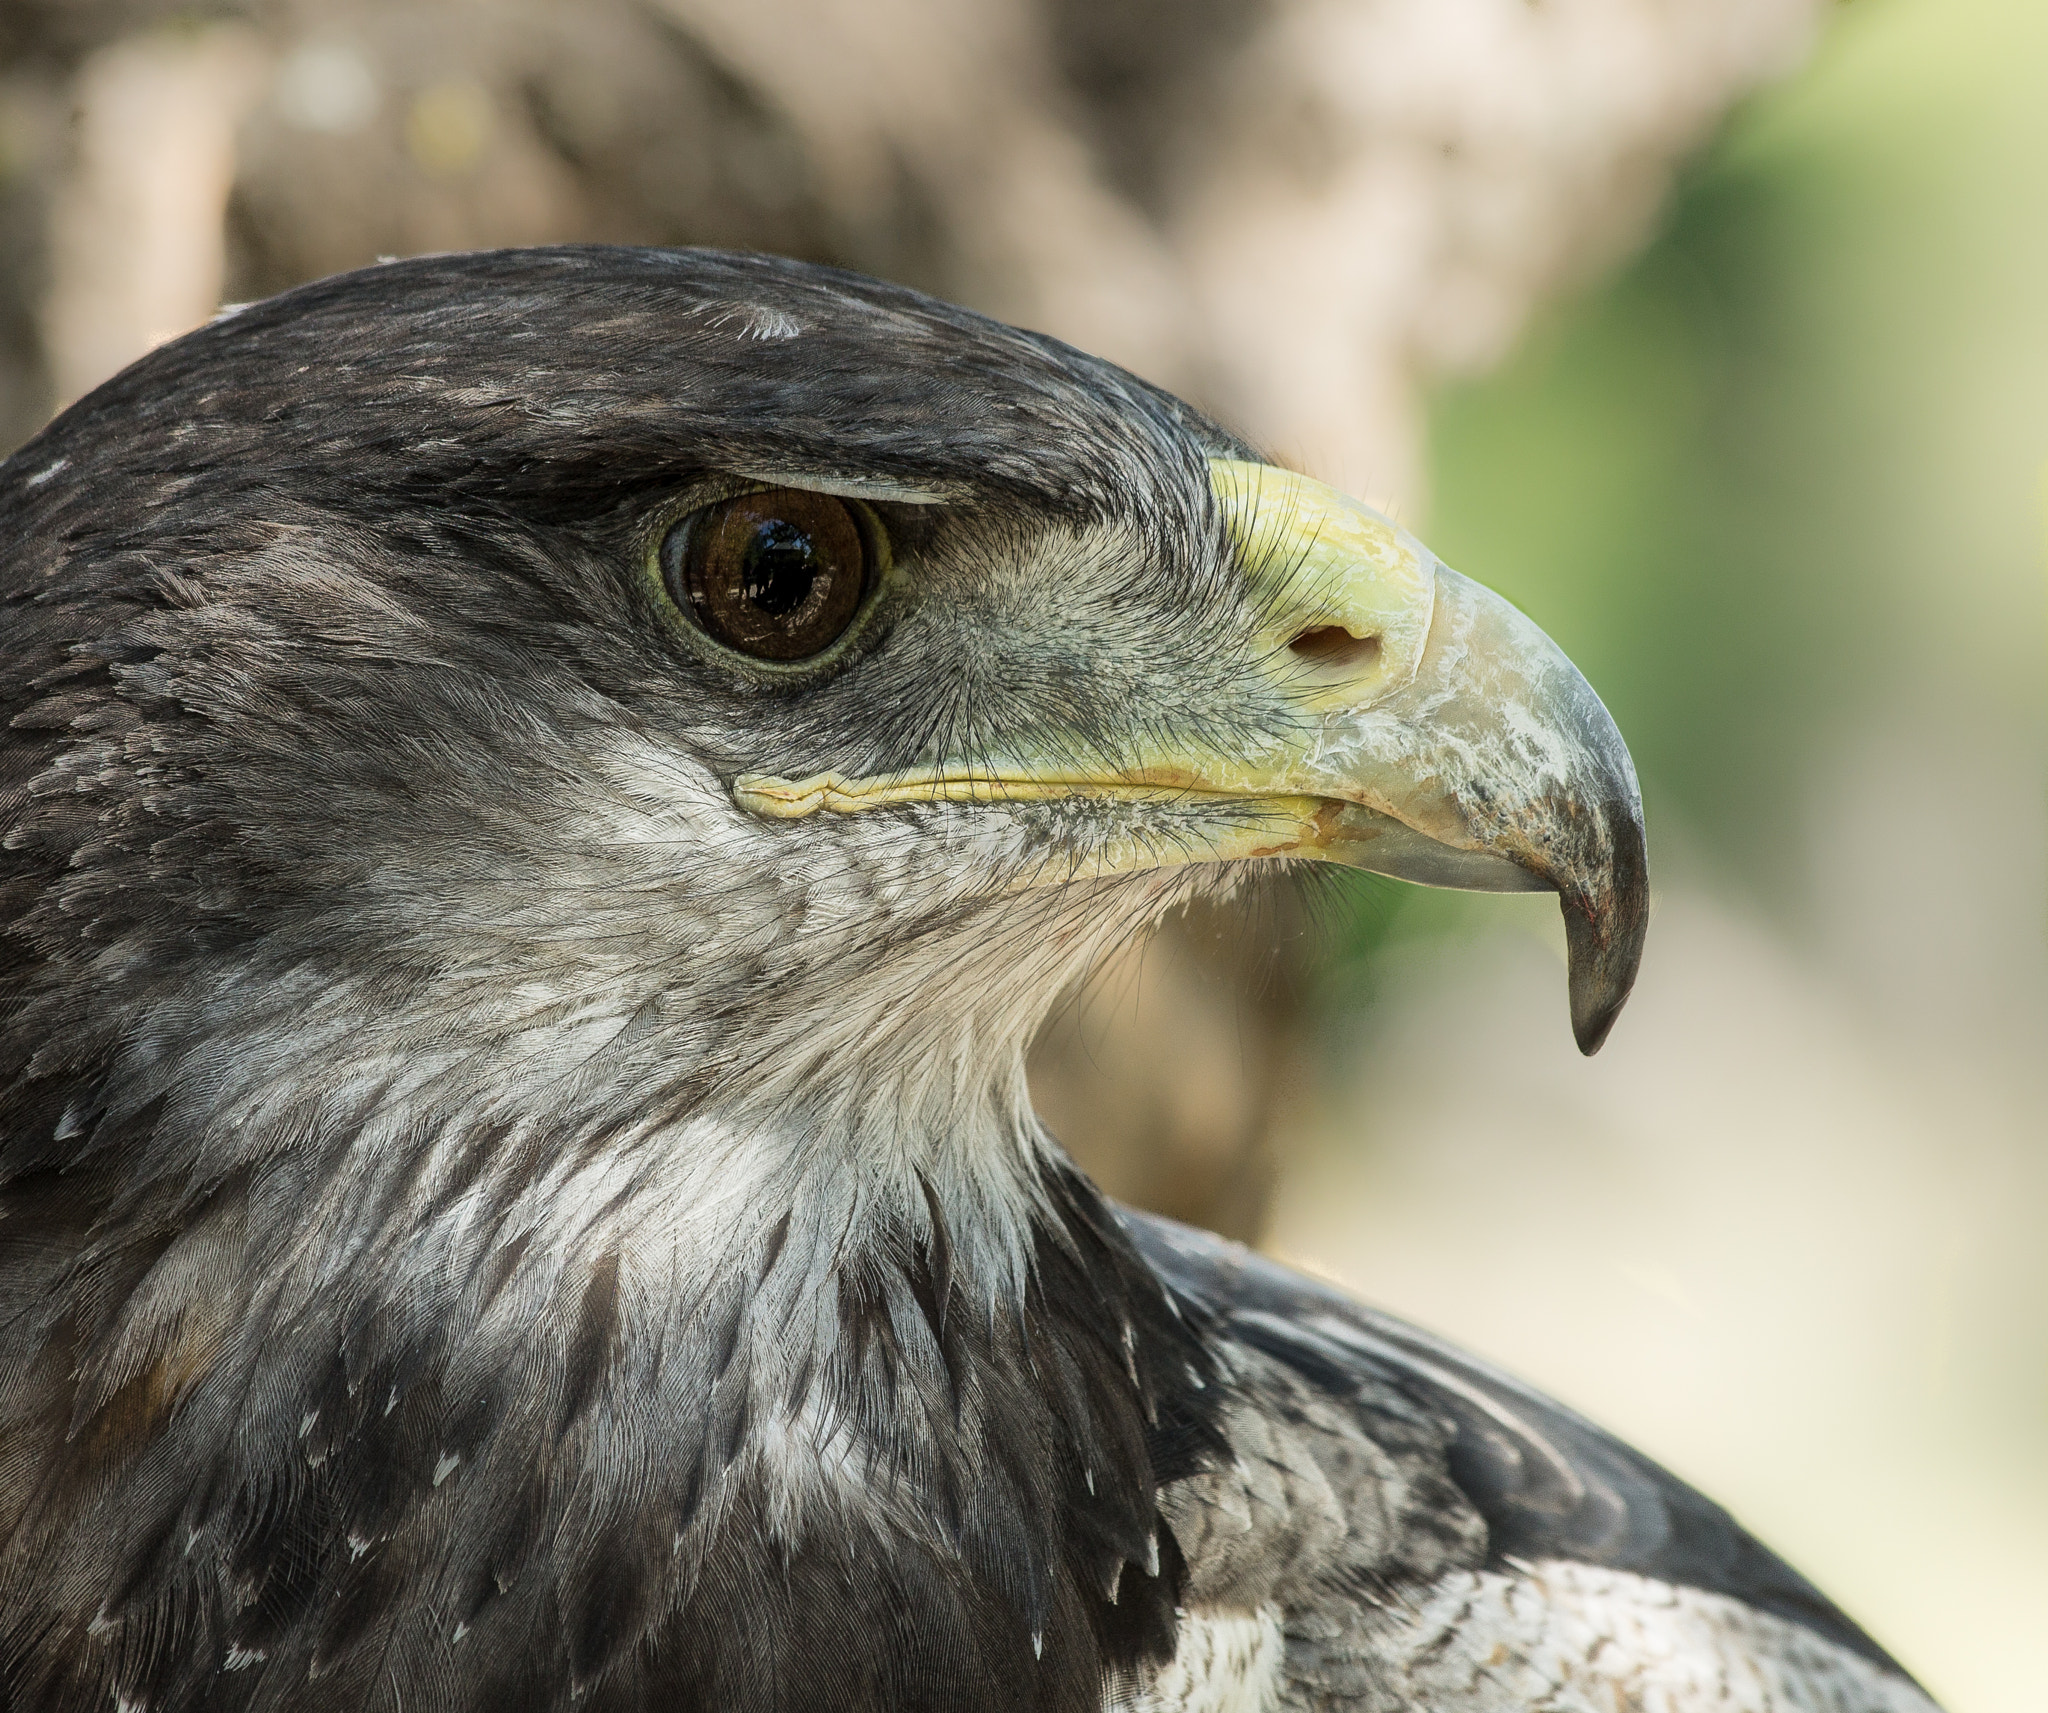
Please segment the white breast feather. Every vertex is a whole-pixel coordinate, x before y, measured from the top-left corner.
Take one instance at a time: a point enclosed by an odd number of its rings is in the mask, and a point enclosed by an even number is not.
[[[1279,1613],[1270,1605],[1251,1612],[1188,1612],[1179,1620],[1176,1655],[1141,1693],[1121,1706],[1131,1713],[1262,1713],[1278,1707],[1284,1644]]]
[[[1438,1582],[1374,1647],[1377,1685],[1354,1704],[1360,1713],[1937,1713],[1933,1703],[1909,1684],[1807,1629],[1730,1598],[1600,1567],[1549,1559],[1512,1572],[1461,1573]],[[1285,1625],[1276,1607],[1249,1612],[1188,1612],[1181,1621],[1176,1657],[1136,1696],[1112,1699],[1112,1713],[1272,1713],[1329,1702],[1288,1695]]]
[[[1441,1713],[1936,1713],[1932,1703],[1909,1684],[1805,1628],[1729,1598],[1605,1568],[1549,1559],[1512,1573],[1464,1573],[1436,1583],[1387,1648],[1394,1689],[1385,1705]]]

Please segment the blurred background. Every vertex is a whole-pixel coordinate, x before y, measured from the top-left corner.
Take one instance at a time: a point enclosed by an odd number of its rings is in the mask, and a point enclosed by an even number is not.
[[[1597,1061],[1571,1050],[1555,907],[1320,875],[1174,925],[1062,1009],[1033,1064],[1047,1116],[1112,1191],[1262,1244],[1517,1369],[1706,1487],[1831,1590],[1958,1713],[2039,1713],[2048,1607],[2048,294],[2048,9],[2035,0],[544,0],[0,0],[0,453],[134,356],[233,302],[388,254],[575,239],[755,246],[889,275],[1063,336],[1186,393],[1287,461],[1381,503],[1546,625],[1607,698],[1636,753],[1652,815],[1656,918],[1637,998]]]

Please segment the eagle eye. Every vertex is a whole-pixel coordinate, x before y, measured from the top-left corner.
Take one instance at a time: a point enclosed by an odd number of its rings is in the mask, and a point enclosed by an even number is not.
[[[872,522],[844,500],[807,490],[783,488],[747,494],[706,507],[677,523],[662,546],[662,572],[671,598],[715,639],[755,659],[794,662],[819,654],[847,630],[870,583]]]

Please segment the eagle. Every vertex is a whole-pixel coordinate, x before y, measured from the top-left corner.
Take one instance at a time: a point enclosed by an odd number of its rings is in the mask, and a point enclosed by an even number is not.
[[[1643,818],[1629,754],[1589,685],[1534,624],[1373,510],[1271,461],[1191,407],[1103,361],[890,284],[764,256],[580,246],[392,261],[237,309],[155,351],[60,416],[0,467],[0,1699],[8,1713],[224,1710],[1218,1713],[1297,1709],[1448,1713],[1927,1713],[1932,1704],[1888,1655],[1725,1513],[1587,1422],[1431,1336],[1217,1238],[1106,1203],[1032,1113],[1022,1055],[1056,996],[1169,910],[1296,864],[1332,861],[1438,885],[1554,891],[1564,914],[1575,1038],[1597,1049],[1632,983],[1649,915]]]

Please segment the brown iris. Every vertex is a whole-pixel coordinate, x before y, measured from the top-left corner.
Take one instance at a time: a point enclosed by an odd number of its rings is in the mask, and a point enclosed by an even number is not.
[[[663,572],[671,597],[720,642],[760,660],[793,661],[815,656],[843,634],[859,607],[869,579],[869,538],[862,521],[845,501],[812,491],[783,488],[748,494],[707,507],[678,524],[663,545]]]

